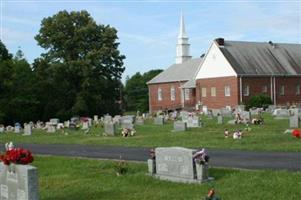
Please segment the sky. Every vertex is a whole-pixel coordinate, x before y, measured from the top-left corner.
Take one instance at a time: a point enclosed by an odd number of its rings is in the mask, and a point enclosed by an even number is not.
[[[31,63],[41,55],[45,50],[38,45],[34,38],[39,32],[41,20],[46,17],[52,16],[61,10],[74,11],[87,10],[98,24],[109,24],[117,29],[120,44],[119,49],[122,54],[126,56],[125,63],[126,70],[123,74],[123,81],[127,75],[131,76],[137,72],[143,73],[153,69],[165,69],[175,62],[177,37],[179,30],[180,14],[183,13],[185,21],[186,30],[191,46],[190,50],[192,57],[198,57],[207,51],[214,38],[222,37],[229,40],[265,42],[271,41],[278,43],[301,43],[301,0],[295,1],[286,0],[282,1],[266,1],[262,0],[244,1],[233,0],[223,1],[205,0],[201,1],[183,0],[142,1],[136,0],[108,0],[104,1],[86,0],[0,0],[0,30],[0,38],[13,55],[20,48],[24,53],[27,60]]]

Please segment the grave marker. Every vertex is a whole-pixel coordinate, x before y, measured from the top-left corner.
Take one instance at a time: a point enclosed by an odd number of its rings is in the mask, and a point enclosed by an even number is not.
[[[187,126],[186,122],[178,121],[174,121],[174,130],[172,131],[176,132],[181,131],[186,131],[187,130]]]
[[[5,165],[0,161],[0,199],[3,200],[38,200],[39,198],[38,183],[38,179],[37,168],[30,165],[17,165],[15,164]]]

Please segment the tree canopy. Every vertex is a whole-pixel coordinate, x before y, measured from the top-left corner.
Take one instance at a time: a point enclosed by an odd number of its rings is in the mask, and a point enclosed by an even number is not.
[[[10,54],[4,44],[0,40],[0,123],[4,123],[23,122],[33,120],[41,120],[45,121],[53,117],[57,117],[63,120],[68,119],[74,115],[85,116],[91,116],[95,114],[104,114],[106,113],[115,114],[120,112],[120,94],[123,87],[120,79],[125,68],[123,62],[125,56],[120,53],[117,33],[116,29],[108,25],[97,24],[87,11],[71,12],[61,11],[54,15],[43,19],[41,23],[41,27],[35,38],[40,46],[46,50],[40,57],[35,59],[32,66],[27,62],[21,49],[14,56]]]
[[[125,88],[125,93],[126,109],[131,111],[135,111],[140,110],[138,111],[144,112],[148,110],[149,101],[149,97],[147,83],[149,81],[158,74],[162,72],[164,70],[159,69],[157,70],[151,70],[143,74],[142,75],[138,72],[131,77],[130,78],[128,77],[126,81]]]
[[[41,87],[39,91],[42,95],[40,97],[42,104],[41,110],[44,115],[44,119],[53,116],[64,118],[74,115],[86,115],[101,114],[109,112],[113,114],[119,111],[119,105],[116,103],[119,99],[120,78],[124,70],[123,61],[125,56],[121,55],[118,49],[119,44],[116,29],[107,25],[98,25],[89,14],[87,11],[73,12],[62,11],[50,17],[43,19],[39,33],[35,38],[40,46],[46,49],[46,53],[42,54],[40,58],[35,60],[34,65],[38,81]]]

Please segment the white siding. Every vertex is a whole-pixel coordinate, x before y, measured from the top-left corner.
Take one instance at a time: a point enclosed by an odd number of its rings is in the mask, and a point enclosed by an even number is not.
[[[204,59],[205,59],[196,77],[196,79],[208,78],[221,77],[233,76],[237,76],[237,74],[236,73],[222,53],[219,48],[215,42],[213,42],[213,43],[209,49],[207,54]]]

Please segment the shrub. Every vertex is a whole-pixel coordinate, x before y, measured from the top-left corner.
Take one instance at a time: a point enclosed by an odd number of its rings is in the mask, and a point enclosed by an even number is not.
[[[268,95],[260,94],[258,95],[252,96],[248,102],[247,105],[247,109],[254,107],[259,107],[266,108],[273,103],[271,99]]]

